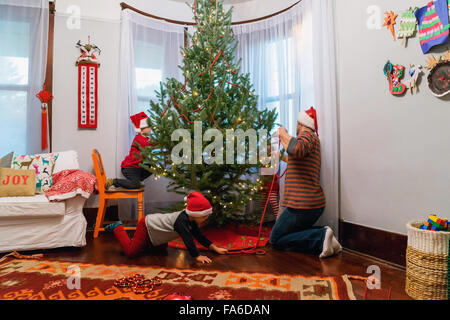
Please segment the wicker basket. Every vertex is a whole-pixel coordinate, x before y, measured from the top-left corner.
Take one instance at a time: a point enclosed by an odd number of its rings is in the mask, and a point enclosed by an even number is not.
[[[441,232],[422,230],[419,227],[424,223],[421,221],[415,221],[407,224],[408,236],[408,243],[406,259],[406,292],[411,298],[422,300],[448,300],[449,296],[449,256],[450,232]]]

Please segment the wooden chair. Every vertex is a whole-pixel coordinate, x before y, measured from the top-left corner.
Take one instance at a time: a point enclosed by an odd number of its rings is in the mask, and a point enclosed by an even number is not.
[[[136,222],[143,218],[143,199],[144,187],[137,189],[122,189],[122,188],[109,191],[110,190],[105,190],[106,177],[100,153],[94,148],[92,155],[96,177],[97,179],[99,195],[99,206],[96,221],[94,232],[94,238],[97,238],[100,231],[104,231],[104,224],[114,223],[110,221],[104,221],[105,214],[107,201],[109,199],[125,199],[136,198],[138,201],[138,220],[132,222]],[[125,227],[124,230],[136,230],[136,227]],[[127,221],[123,224],[130,222],[132,221]]]

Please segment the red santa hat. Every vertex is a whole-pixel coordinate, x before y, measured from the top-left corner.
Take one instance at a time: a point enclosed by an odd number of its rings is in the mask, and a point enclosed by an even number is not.
[[[131,121],[132,121],[135,132],[140,133],[141,131],[141,129],[149,127],[148,122],[147,123],[148,116],[144,113],[146,112],[141,112],[130,117]]]
[[[187,209],[186,207],[186,212],[189,216],[198,218],[201,217],[205,217],[211,214],[212,212],[212,207],[209,201],[199,192],[193,192],[186,196],[184,200],[188,202]]]
[[[318,134],[317,114],[315,109],[312,106],[309,110],[303,111],[298,114],[297,121],[303,125],[313,130]]]

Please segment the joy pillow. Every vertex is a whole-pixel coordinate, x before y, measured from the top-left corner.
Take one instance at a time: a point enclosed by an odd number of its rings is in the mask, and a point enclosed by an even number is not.
[[[0,197],[30,196],[35,196],[35,170],[21,170],[6,168],[0,168]]]
[[[43,193],[49,189],[52,185],[52,175],[54,164],[59,154],[49,154],[26,155],[18,156],[14,156],[13,159],[11,168],[14,169],[31,170],[35,170],[36,180],[36,193]]]

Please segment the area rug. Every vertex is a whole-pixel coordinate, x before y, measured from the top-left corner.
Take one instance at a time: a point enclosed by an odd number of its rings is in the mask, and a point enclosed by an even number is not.
[[[200,269],[195,270],[117,265],[100,265],[83,263],[9,258],[0,263],[0,300],[160,300],[174,293],[191,296],[193,300],[356,300],[351,284],[347,276],[329,277],[312,277],[255,273],[233,272],[223,272]],[[163,283],[150,292],[145,294],[136,294],[129,288],[118,288],[114,286],[115,279],[130,276],[136,274],[141,274],[150,279],[158,276]],[[79,275],[78,289],[76,279]],[[69,289],[68,282],[73,288]]]
[[[254,247],[258,244],[258,247],[262,247],[266,246],[269,240],[270,232],[271,228],[266,227],[262,230],[260,239],[258,236],[258,230],[255,231],[250,229],[246,230],[237,226],[231,226],[222,229],[210,228],[202,232],[209,240],[218,246],[232,251],[246,249]],[[169,247],[186,250],[186,247],[181,238],[175,240],[168,243]],[[195,242],[199,250],[209,250],[204,247],[195,240]]]

